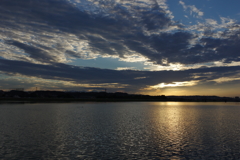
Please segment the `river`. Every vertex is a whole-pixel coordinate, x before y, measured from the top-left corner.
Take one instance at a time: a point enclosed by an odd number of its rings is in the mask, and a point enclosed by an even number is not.
[[[60,159],[64,160],[81,159],[225,159],[240,159],[240,103],[198,102],[145,102],[91,103],[37,103],[21,104],[16,103],[0,104],[0,159],[15,159],[19,160],[36,159]]]

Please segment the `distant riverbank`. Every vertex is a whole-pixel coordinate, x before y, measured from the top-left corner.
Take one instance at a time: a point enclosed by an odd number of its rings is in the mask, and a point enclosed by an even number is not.
[[[240,101],[239,97],[232,98],[230,97],[206,96],[201,96],[197,95],[193,96],[174,96],[156,95],[156,96],[136,94],[131,94],[120,92],[111,93],[105,92],[78,92],[56,91],[24,91],[20,90],[2,91],[0,89],[0,103],[9,103],[14,102],[12,103],[21,102],[37,103],[46,102],[156,102],[167,101],[190,102],[238,102]]]
[[[63,99],[59,98],[0,98],[0,103],[11,103],[22,102],[37,103],[54,102],[58,103],[59,102],[129,102],[134,101],[132,102],[141,101],[145,102],[149,101],[151,102],[154,101],[167,101],[165,100],[147,99],[104,99],[100,98],[92,99],[84,99],[66,98]]]
[[[67,98],[0,98],[0,103],[61,103],[80,102],[166,102],[170,101],[181,102],[240,102],[232,99],[227,100],[221,99],[216,100],[198,99],[187,99],[175,98],[157,99],[128,99],[120,98],[122,99],[114,98],[109,99],[101,98],[85,99]]]

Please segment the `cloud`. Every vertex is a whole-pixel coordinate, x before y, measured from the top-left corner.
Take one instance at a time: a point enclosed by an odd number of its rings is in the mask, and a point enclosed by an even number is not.
[[[54,56],[54,54],[50,54],[45,51],[45,48],[47,51],[51,51],[52,49],[48,47],[42,46],[38,46],[38,47],[31,45],[25,44],[17,41],[11,40],[7,40],[6,39],[5,44],[11,45],[17,47],[22,50],[27,54],[28,54],[30,58],[35,59],[36,59],[41,62],[45,63],[50,62],[60,62],[60,61],[57,56]]]
[[[196,85],[198,81],[186,81],[182,82],[177,82],[165,84],[166,83],[161,83],[157,85],[153,86],[151,86],[151,88],[156,89],[161,88],[172,87],[187,86],[192,86]]]
[[[22,1],[16,0],[2,0],[0,3],[0,64],[0,71],[5,74],[12,75],[31,76],[42,79],[58,81],[64,81],[60,84],[70,81],[74,87],[74,85],[84,84],[93,87],[102,84],[104,87],[106,84],[117,87],[119,85],[136,90],[160,84],[167,86],[178,83],[183,85],[187,82],[196,81],[200,83],[204,81],[216,81],[228,75],[230,80],[235,78],[234,74],[238,75],[238,67],[234,69],[233,65],[239,66],[240,56],[240,26],[236,20],[224,17],[220,17],[220,21],[210,18],[200,23],[188,26],[173,20],[174,16],[167,4],[167,0],[124,0],[120,1],[108,0],[43,0],[39,1],[35,0],[26,0]],[[151,71],[141,71],[132,65],[127,68],[116,68],[116,70],[111,70],[96,68],[87,68],[69,65],[70,62],[79,59],[97,59],[98,57],[109,58],[114,58],[120,61],[131,62],[142,62],[146,65],[145,69]],[[188,11],[197,18],[203,18],[204,13],[193,5],[186,5],[183,1],[179,1],[183,8]],[[208,75],[203,74],[205,72],[213,72]]]
[[[115,70],[134,70],[135,67],[119,67]]]
[[[204,12],[203,12],[197,8],[196,7],[195,5],[187,5],[182,1],[180,0],[179,2],[183,7],[185,11],[188,10],[190,11],[190,15],[195,16],[198,18],[201,18],[204,14]],[[196,15],[194,15],[195,12]]]
[[[50,56],[54,61],[63,62],[67,62],[72,59],[78,58],[89,59],[107,55],[116,56],[127,61],[128,54],[134,51],[150,59],[151,61],[154,48],[149,48],[150,44],[146,44],[151,37],[144,34],[150,34],[158,30],[164,30],[176,25],[167,15],[166,8],[160,8],[164,2],[152,1],[150,9],[146,4],[141,7],[137,6],[133,3],[129,3],[130,9],[125,8],[124,4],[116,4],[112,6],[112,3],[106,1],[103,8],[99,9],[99,15],[89,12],[77,8],[72,4],[62,0],[45,0],[40,2],[31,0],[21,1],[14,0],[12,1],[1,1],[1,6],[6,9],[1,11],[1,23],[0,27],[1,31],[1,37],[4,48],[2,52],[0,53],[2,57],[9,59],[15,59],[30,60],[35,63],[43,63],[44,55],[47,60]],[[141,49],[137,47],[141,45],[147,45]],[[108,11],[103,14],[104,7]],[[53,58],[55,53],[59,59]],[[99,2],[100,7],[104,2]],[[18,57],[21,52],[22,57]],[[33,52],[30,53],[30,47]],[[109,16],[103,16],[107,14]],[[36,55],[42,53],[42,55]],[[14,44],[15,48],[12,47]],[[35,56],[33,54],[34,50]]]
[[[96,87],[103,88],[109,85],[109,88],[120,88],[124,91],[132,91],[136,92],[150,87],[152,89],[157,86],[172,87],[172,83],[179,86],[189,86],[196,85],[200,83],[206,83],[212,81],[218,82],[218,80],[224,77],[229,77],[228,81],[236,80],[236,75],[240,75],[240,67],[223,67],[207,68],[193,69],[182,71],[148,71],[126,70],[113,70],[96,68],[84,67],[74,67],[70,65],[55,63],[54,65],[50,65],[34,64],[29,62],[17,61],[8,60],[0,59],[0,67],[3,74],[10,76],[25,77],[29,77],[33,79],[40,79],[43,81],[47,80],[46,86],[51,83],[49,81],[60,89],[67,88],[65,87],[72,88],[76,87],[79,88],[98,88]],[[66,84],[62,86],[62,87],[58,84]],[[28,81],[23,80],[24,83]],[[48,86],[51,88],[52,85]]]

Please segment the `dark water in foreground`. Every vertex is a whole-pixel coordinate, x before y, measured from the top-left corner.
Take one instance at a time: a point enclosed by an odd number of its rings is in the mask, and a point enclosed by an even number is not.
[[[72,103],[26,104],[0,104],[0,159],[14,159],[18,160],[23,159],[61,159],[65,160],[70,159],[240,159],[240,103],[218,103],[162,102],[125,102],[123,103]]]

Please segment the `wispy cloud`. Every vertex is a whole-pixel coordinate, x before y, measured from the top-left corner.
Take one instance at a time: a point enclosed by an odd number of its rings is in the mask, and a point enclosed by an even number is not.
[[[194,5],[187,5],[182,1],[180,0],[179,2],[183,7],[185,11],[189,11],[191,16],[196,16],[194,17],[200,18],[204,15],[204,14],[205,13],[200,10]]]

